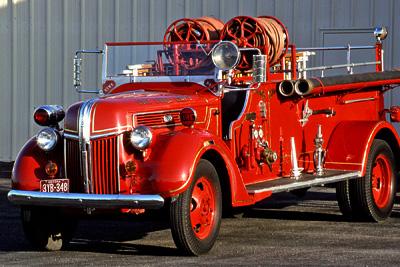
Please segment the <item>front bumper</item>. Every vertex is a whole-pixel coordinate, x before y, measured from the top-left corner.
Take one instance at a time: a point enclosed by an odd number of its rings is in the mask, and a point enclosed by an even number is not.
[[[18,205],[43,206],[71,207],[82,208],[102,208],[106,209],[123,208],[154,209],[159,209],[163,207],[164,203],[164,199],[159,195],[125,195],[103,194],[93,194],[71,193],[52,193],[32,191],[16,190],[11,190],[8,194],[8,198],[11,203]]]

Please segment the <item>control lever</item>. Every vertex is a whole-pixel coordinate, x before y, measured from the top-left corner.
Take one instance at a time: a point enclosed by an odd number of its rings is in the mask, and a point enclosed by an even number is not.
[[[299,120],[301,124],[302,127],[304,127],[308,121],[310,116],[315,115],[325,114],[325,115],[330,117],[336,115],[336,111],[330,108],[326,109],[314,110],[310,109],[308,104],[308,100],[307,100],[303,109],[302,115],[302,119]]]

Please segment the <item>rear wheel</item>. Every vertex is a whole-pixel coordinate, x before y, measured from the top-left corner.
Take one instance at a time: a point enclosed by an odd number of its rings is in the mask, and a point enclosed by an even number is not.
[[[209,161],[202,159],[197,166],[193,180],[189,188],[179,196],[177,200],[171,203],[170,214],[171,232],[176,245],[185,255],[198,255],[208,252],[213,246],[218,234],[221,220],[222,208],[222,203],[221,190],[217,172],[214,167]]]
[[[395,197],[396,185],[395,165],[393,152],[390,147],[385,141],[377,139],[373,141],[368,157],[365,177],[358,179],[354,181],[354,193],[350,194],[353,213],[355,217],[364,220],[381,221],[390,216],[393,206]]]
[[[22,207],[21,212],[21,216],[24,232],[26,237],[33,247],[37,249],[53,251],[65,248],[66,246],[72,238],[73,233],[77,225],[76,220],[67,218],[57,209],[41,207]]]

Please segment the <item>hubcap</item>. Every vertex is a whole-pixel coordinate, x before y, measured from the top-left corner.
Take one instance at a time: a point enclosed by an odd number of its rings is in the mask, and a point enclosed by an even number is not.
[[[193,189],[190,210],[190,216],[192,228],[197,238],[204,239],[208,237],[211,231],[214,222],[215,212],[215,197],[214,188],[208,179],[204,177],[200,177],[202,178],[198,179]]]
[[[388,204],[392,187],[391,183],[392,175],[389,161],[386,156],[381,154],[377,157],[373,166],[372,173],[372,190],[373,196],[375,203],[378,208],[384,208]]]

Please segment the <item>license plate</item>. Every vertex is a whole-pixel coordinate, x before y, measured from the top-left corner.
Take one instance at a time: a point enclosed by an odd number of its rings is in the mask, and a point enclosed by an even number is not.
[[[69,179],[53,179],[51,180],[41,180],[40,183],[40,191],[43,192],[60,192],[64,193],[69,192]]]

